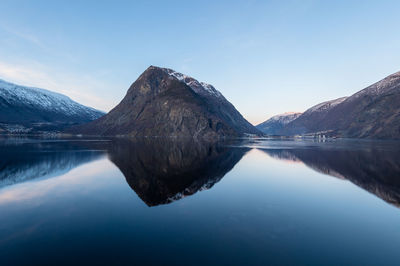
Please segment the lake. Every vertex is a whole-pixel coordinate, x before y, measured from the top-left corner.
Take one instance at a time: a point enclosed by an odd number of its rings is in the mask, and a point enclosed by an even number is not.
[[[399,265],[400,255],[400,143],[388,141],[328,140],[324,142],[300,140],[240,140],[211,143],[191,140],[151,139],[49,139],[21,138],[1,138],[0,143],[0,265],[69,265],[73,264],[144,265],[317,265]]]

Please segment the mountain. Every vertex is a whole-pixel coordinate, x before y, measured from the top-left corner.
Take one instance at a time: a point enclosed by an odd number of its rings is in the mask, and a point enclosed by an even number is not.
[[[323,130],[333,130],[337,135],[341,136],[359,138],[399,139],[400,139],[400,72],[397,72],[370,86],[354,94],[330,111],[327,115],[324,122],[321,126]]]
[[[291,122],[299,117],[302,113],[290,112],[287,113],[285,113],[274,116],[262,123],[261,123],[255,127],[259,129],[259,130],[266,134],[271,135],[278,135],[285,125]]]
[[[0,131],[11,133],[25,133],[41,131],[61,130],[68,126],[85,123],[96,119],[105,114],[102,112],[82,105],[61,94],[42,89],[22,86],[0,80]]]
[[[322,130],[321,125],[325,122],[326,117],[333,108],[345,101],[347,97],[342,97],[337,99],[329,101],[324,102],[316,105],[310,108],[303,113],[295,119],[285,125],[281,129],[277,134],[284,135],[297,135],[304,134],[312,132],[318,132]]]
[[[263,134],[244,119],[231,103],[226,100],[224,96],[211,85],[197,81],[193,78],[166,68],[150,66],[131,86],[122,101],[106,115],[86,125],[76,127],[68,132],[76,134],[112,136],[118,135],[145,136],[203,137],[207,138],[218,137],[239,137],[248,134]]]
[[[275,134],[282,135],[318,135],[323,134],[329,136],[352,138],[398,139],[400,139],[400,72],[397,72],[348,97],[343,97],[335,100],[322,103],[310,108],[296,119],[286,125]]]

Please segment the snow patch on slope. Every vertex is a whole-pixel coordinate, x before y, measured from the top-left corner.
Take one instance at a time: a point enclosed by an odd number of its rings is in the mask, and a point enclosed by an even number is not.
[[[315,112],[321,112],[326,111],[336,106],[346,100],[349,97],[343,97],[333,100],[324,102],[316,105],[308,109],[304,114],[309,114]]]
[[[375,96],[383,94],[393,89],[396,85],[400,83],[400,71],[399,71],[377,82],[358,92],[351,96],[351,100],[353,98],[357,98],[364,95],[370,95]],[[396,87],[399,88],[399,86]]]
[[[178,79],[178,80],[183,82],[187,85],[195,92],[198,94],[208,96],[212,96],[217,98],[224,99],[223,95],[216,89],[211,85],[203,82],[200,82],[193,78],[184,74],[175,71],[171,69],[164,68],[164,69],[169,75]]]
[[[268,120],[265,122],[272,122],[272,121],[281,123],[281,124],[285,125],[289,123],[294,120],[302,114],[303,113],[295,112],[288,112],[282,114],[276,115],[272,117]]]

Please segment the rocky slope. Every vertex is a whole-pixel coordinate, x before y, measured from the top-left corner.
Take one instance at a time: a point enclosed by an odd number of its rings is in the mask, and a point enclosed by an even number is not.
[[[141,136],[163,136],[186,137],[237,137],[249,134],[260,134],[262,133],[242,117],[232,104],[227,101],[222,94],[209,84],[199,82],[193,78],[169,69],[150,66],[131,86],[123,100],[112,110],[106,115],[97,120],[69,131],[76,134],[112,136],[118,135]]]
[[[360,91],[349,97],[339,105],[332,109],[327,115],[322,127],[323,130],[333,129],[337,135],[346,137],[365,138],[396,139],[400,139],[400,72],[397,72],[370,86]]]
[[[329,136],[357,138],[396,139],[400,139],[400,72],[397,72],[370,86],[356,93],[349,97],[345,97],[319,104],[309,109],[296,119],[286,125],[279,131],[275,134],[282,135],[310,135],[323,134]]]
[[[336,106],[342,103],[347,97],[343,97],[333,100],[324,102],[316,105],[306,110],[305,112],[289,123],[288,123],[277,133],[283,135],[296,135],[308,133],[313,132],[318,132],[322,130],[321,126],[324,122],[329,112]]]
[[[284,127],[286,125],[299,117],[302,113],[290,112],[282,114],[281,114],[274,116],[262,123],[256,126],[259,130],[266,134],[271,135],[279,135],[281,131]]]
[[[42,89],[21,86],[0,80],[0,132],[7,133],[25,133],[41,131],[61,130],[68,126],[85,123],[96,119],[105,114],[102,112],[82,105],[61,94]]]

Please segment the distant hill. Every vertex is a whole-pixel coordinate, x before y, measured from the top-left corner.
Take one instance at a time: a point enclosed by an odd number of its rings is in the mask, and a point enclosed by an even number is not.
[[[262,123],[256,126],[259,130],[266,134],[271,135],[279,135],[284,126],[291,122],[300,116],[302,113],[289,112],[287,113],[281,114],[274,116]]]
[[[0,80],[0,132],[5,133],[32,133],[40,131],[54,131],[61,130],[69,126],[85,123],[96,119],[105,114],[102,112],[82,105],[61,94],[42,89],[22,86]]]
[[[131,86],[122,101],[106,115],[86,125],[76,127],[68,132],[78,134],[112,136],[118,135],[143,136],[204,137],[239,137],[248,134],[263,134],[248,122],[222,94],[211,85],[198,81],[193,78],[170,69],[150,66]]]

